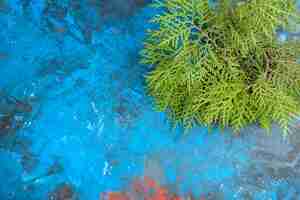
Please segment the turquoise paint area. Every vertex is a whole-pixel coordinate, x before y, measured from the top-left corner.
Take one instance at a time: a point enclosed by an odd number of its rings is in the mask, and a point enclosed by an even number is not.
[[[229,130],[221,131],[214,129],[209,134],[204,127],[197,127],[184,136],[181,128],[171,129],[165,113],[156,112],[153,108],[153,101],[146,93],[143,78],[150,69],[139,64],[139,52],[142,47],[145,31],[151,27],[148,20],[158,12],[148,7],[147,1],[137,0],[130,0],[126,3],[120,0],[82,1],[67,0],[63,1],[24,0],[12,1],[0,1],[0,124],[0,200],[33,200],[48,199],[58,186],[64,183],[70,184],[79,198],[83,200],[98,200],[101,192],[124,190],[135,177],[145,175],[150,176],[173,191],[183,195],[190,193],[210,199],[300,199],[299,165],[300,141],[297,135],[283,140],[274,126],[273,136],[266,136],[257,128],[251,127],[238,136],[233,135]]]

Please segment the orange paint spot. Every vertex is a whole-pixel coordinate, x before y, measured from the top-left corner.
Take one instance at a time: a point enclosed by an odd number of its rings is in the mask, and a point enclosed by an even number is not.
[[[131,189],[127,192],[112,192],[106,193],[106,198],[99,200],[138,200],[135,198],[141,198],[144,200],[183,200],[183,199],[175,194],[171,194],[167,188],[161,186],[153,179],[147,176],[145,176],[145,177],[134,180],[131,185]],[[201,198],[200,200],[205,200]]]
[[[101,200],[130,200],[128,196],[124,193],[120,192],[107,192],[109,193],[104,193],[100,199]]]
[[[158,184],[151,178],[146,176],[144,178],[145,187],[149,188],[150,189],[155,189],[159,188]]]
[[[159,188],[158,188],[157,192],[156,190],[157,195],[162,196],[168,196],[168,190],[165,188],[161,188],[163,187]]]

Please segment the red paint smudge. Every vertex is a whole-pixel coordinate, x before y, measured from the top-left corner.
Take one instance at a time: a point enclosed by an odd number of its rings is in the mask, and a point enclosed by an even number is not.
[[[153,179],[147,176],[143,176],[145,177],[135,179],[132,183],[131,186],[130,192],[114,192],[102,193],[100,199],[101,200],[140,200],[132,197],[144,197],[141,199],[148,200],[183,200],[183,198],[182,198],[177,195],[172,193],[166,188],[162,186],[157,182]],[[203,200],[205,199],[200,199]]]

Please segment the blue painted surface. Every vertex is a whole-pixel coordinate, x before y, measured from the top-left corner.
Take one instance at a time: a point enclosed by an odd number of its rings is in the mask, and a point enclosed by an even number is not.
[[[221,133],[217,129],[208,134],[205,128],[194,128],[189,135],[182,135],[180,128],[172,131],[164,113],[154,112],[151,98],[146,95],[143,77],[149,69],[139,64],[138,52],[141,48],[146,29],[152,27],[147,21],[157,12],[136,0],[131,0],[126,3],[118,0],[84,1],[9,0],[0,2],[0,80],[1,98],[0,105],[1,117],[10,116],[11,127],[6,127],[0,138],[0,179],[0,199],[33,200],[47,199],[50,192],[62,183],[72,184],[80,199],[87,200],[97,200],[101,191],[117,191],[127,187],[132,178],[145,174],[153,177],[161,183],[183,195],[192,192],[197,196],[204,196],[209,199],[300,199],[299,166],[290,164],[297,159],[300,146],[297,139],[283,141],[274,130],[273,136],[267,137],[256,128],[247,130],[240,136],[234,136],[228,131]],[[46,174],[52,166],[56,167],[53,173]],[[292,159],[284,161],[290,155]]]

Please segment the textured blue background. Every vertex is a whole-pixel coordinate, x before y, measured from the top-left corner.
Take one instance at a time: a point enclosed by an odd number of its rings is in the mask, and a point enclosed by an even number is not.
[[[245,130],[241,136],[232,136],[229,130],[224,133],[216,130],[209,134],[205,128],[194,128],[189,135],[183,135],[181,129],[171,130],[165,115],[154,111],[151,98],[145,93],[143,77],[149,69],[139,64],[139,53],[146,30],[151,27],[148,21],[157,12],[148,6],[145,0],[47,0],[0,0],[0,165],[0,200],[33,200],[48,199],[49,193],[62,183],[71,184],[81,200],[96,200],[103,191],[117,191],[126,188],[133,177],[147,174],[181,195],[192,193],[211,199],[300,199],[300,169],[298,161],[300,156],[300,137],[295,135],[283,140],[275,127],[272,136],[265,136],[262,130],[252,127]],[[53,173],[48,173],[52,166],[56,167]]]

